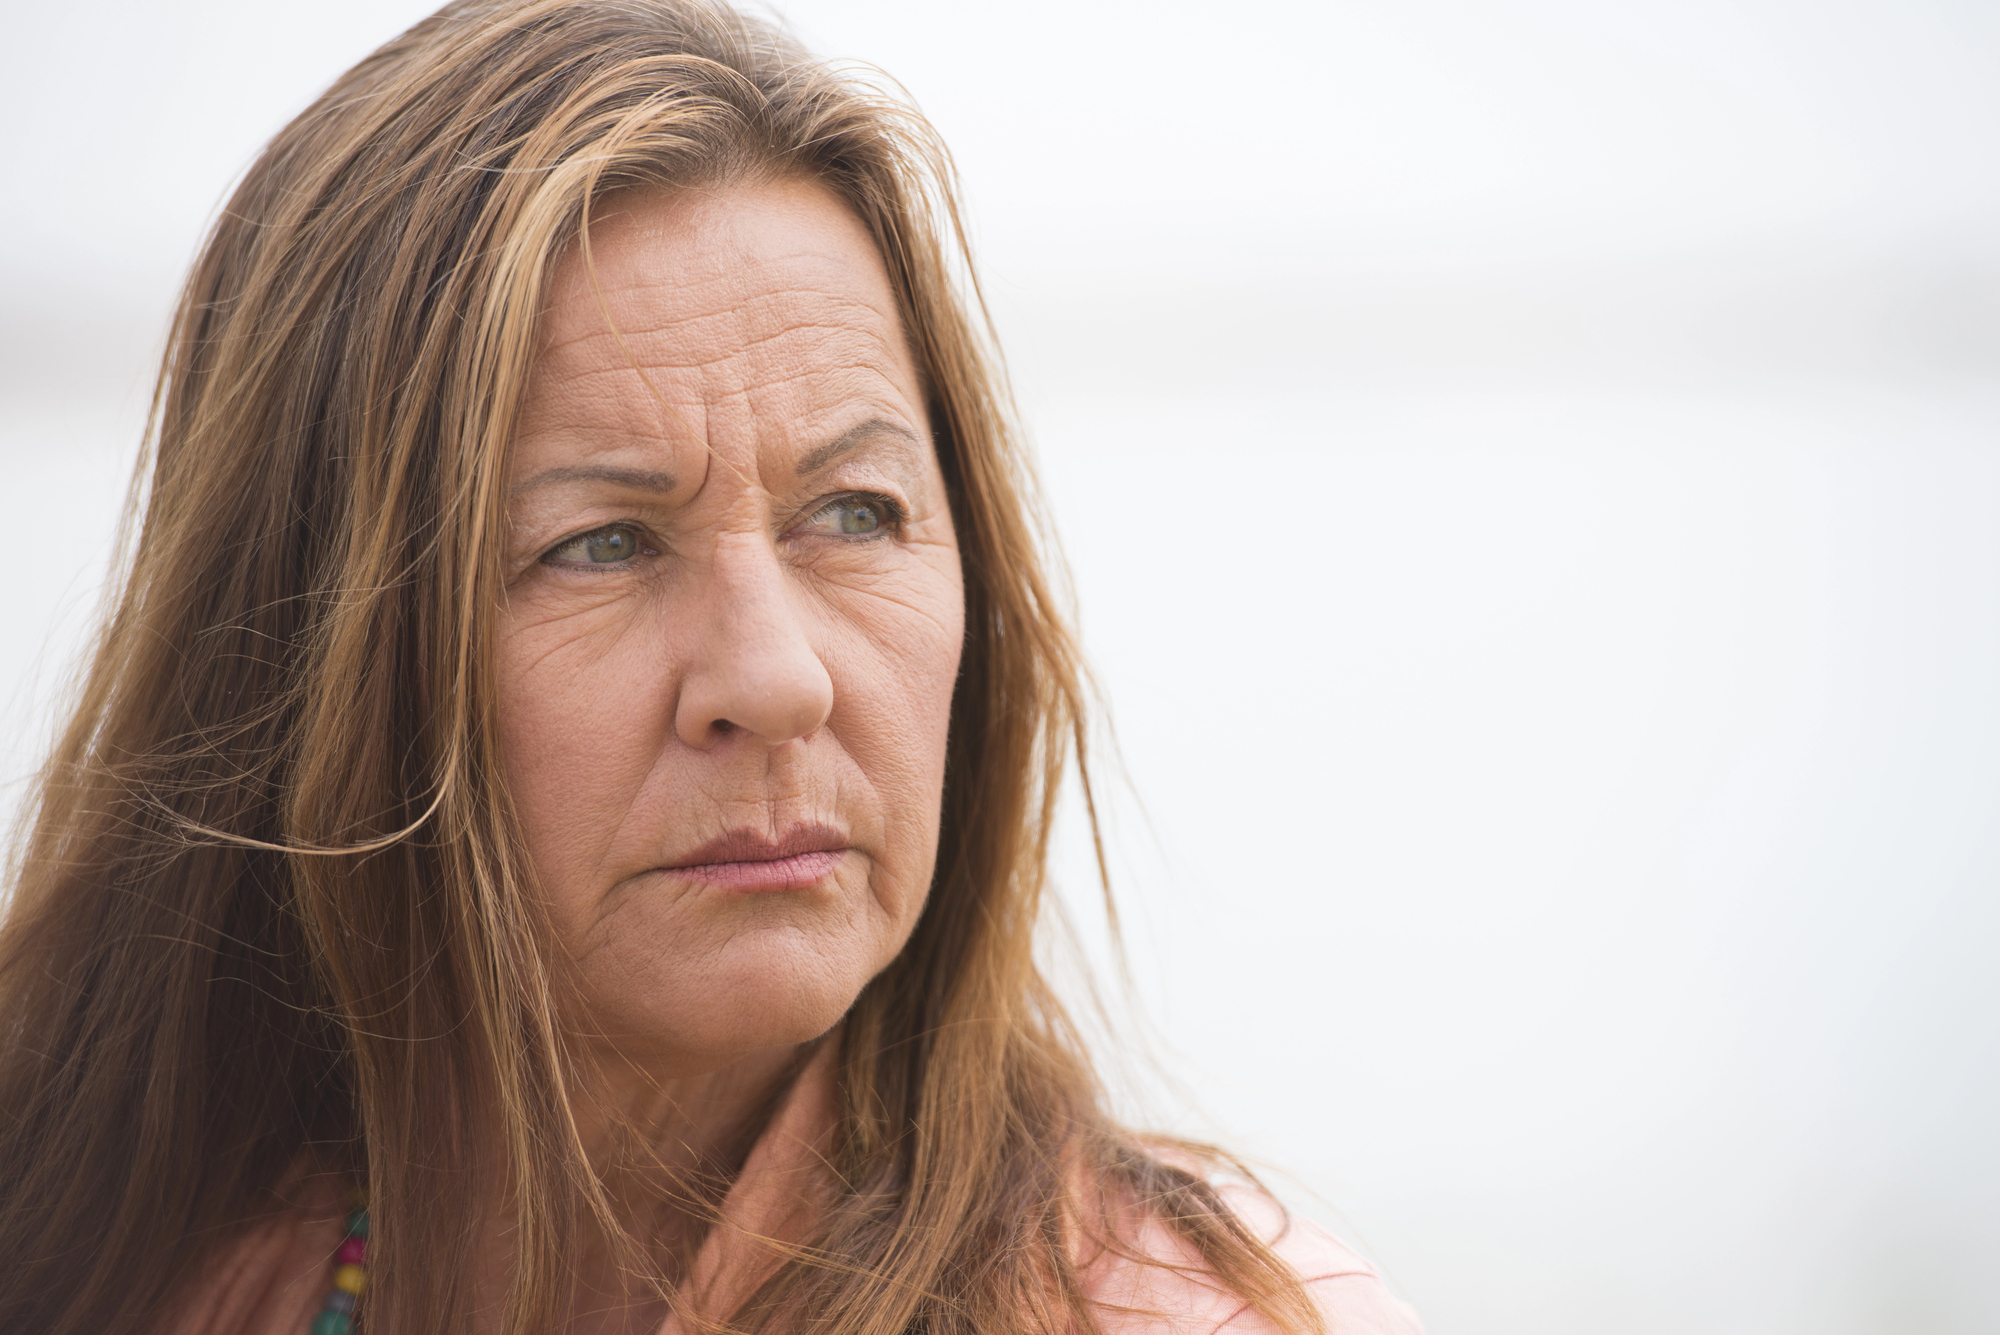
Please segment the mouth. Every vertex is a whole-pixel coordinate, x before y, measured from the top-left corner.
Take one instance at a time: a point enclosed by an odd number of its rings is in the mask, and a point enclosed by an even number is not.
[[[742,892],[757,892],[811,888],[830,875],[850,848],[845,834],[829,825],[803,824],[791,827],[775,842],[760,832],[739,828],[711,841],[662,869],[679,876]]]

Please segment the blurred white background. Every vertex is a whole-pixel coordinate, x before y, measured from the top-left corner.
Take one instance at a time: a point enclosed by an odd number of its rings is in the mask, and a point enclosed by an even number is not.
[[[821,53],[870,59],[899,77],[957,150],[991,294],[1132,779],[1111,817],[1140,993],[1207,1130],[1292,1175],[1295,1199],[1371,1250],[1440,1335],[1955,1335],[2000,1329],[2000,428],[2000,6],[1968,0],[1249,0],[1238,4],[795,0],[779,7]],[[168,307],[208,215],[259,144],[341,69],[429,7],[395,0],[7,3],[0,256],[0,516],[15,554],[0,593],[8,804],[15,800],[94,602]],[[1071,839],[1063,880],[1084,901],[1088,865]]]

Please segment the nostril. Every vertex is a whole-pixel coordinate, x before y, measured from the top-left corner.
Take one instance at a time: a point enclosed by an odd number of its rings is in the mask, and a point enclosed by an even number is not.
[[[720,718],[713,721],[710,726],[712,731],[719,735],[727,735],[735,730],[736,725],[726,718]]]

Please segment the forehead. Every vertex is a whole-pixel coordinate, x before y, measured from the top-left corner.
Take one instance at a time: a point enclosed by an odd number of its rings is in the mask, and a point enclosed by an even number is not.
[[[596,206],[586,244],[575,245],[555,269],[517,444],[531,456],[556,437],[572,447],[635,445],[691,436],[715,447],[734,437],[839,431],[856,412],[914,418],[919,412],[918,378],[883,261],[865,227],[833,194],[813,182],[779,180],[696,191],[625,193]]]

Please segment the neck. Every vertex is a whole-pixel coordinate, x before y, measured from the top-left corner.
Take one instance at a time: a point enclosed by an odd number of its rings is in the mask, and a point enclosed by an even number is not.
[[[571,1321],[562,1328],[584,1335],[653,1335],[664,1321],[668,1307],[645,1272],[674,1284],[681,1282],[725,1194],[813,1046],[784,1045],[750,1052],[713,1069],[667,1075],[615,1052],[599,1053],[590,1087],[572,1103],[572,1111],[585,1150],[625,1236],[643,1249],[647,1265],[635,1269],[600,1230],[587,1226],[581,1254],[575,1260],[576,1291]],[[489,1247],[489,1290],[504,1294],[507,1248]]]
[[[663,1181],[692,1174],[734,1176],[750,1147],[811,1050],[810,1045],[785,1045],[753,1050],[715,1067],[670,1075],[612,1052],[599,1054],[589,1091],[573,1104],[572,1112],[591,1163],[607,1183],[634,1178]]]

